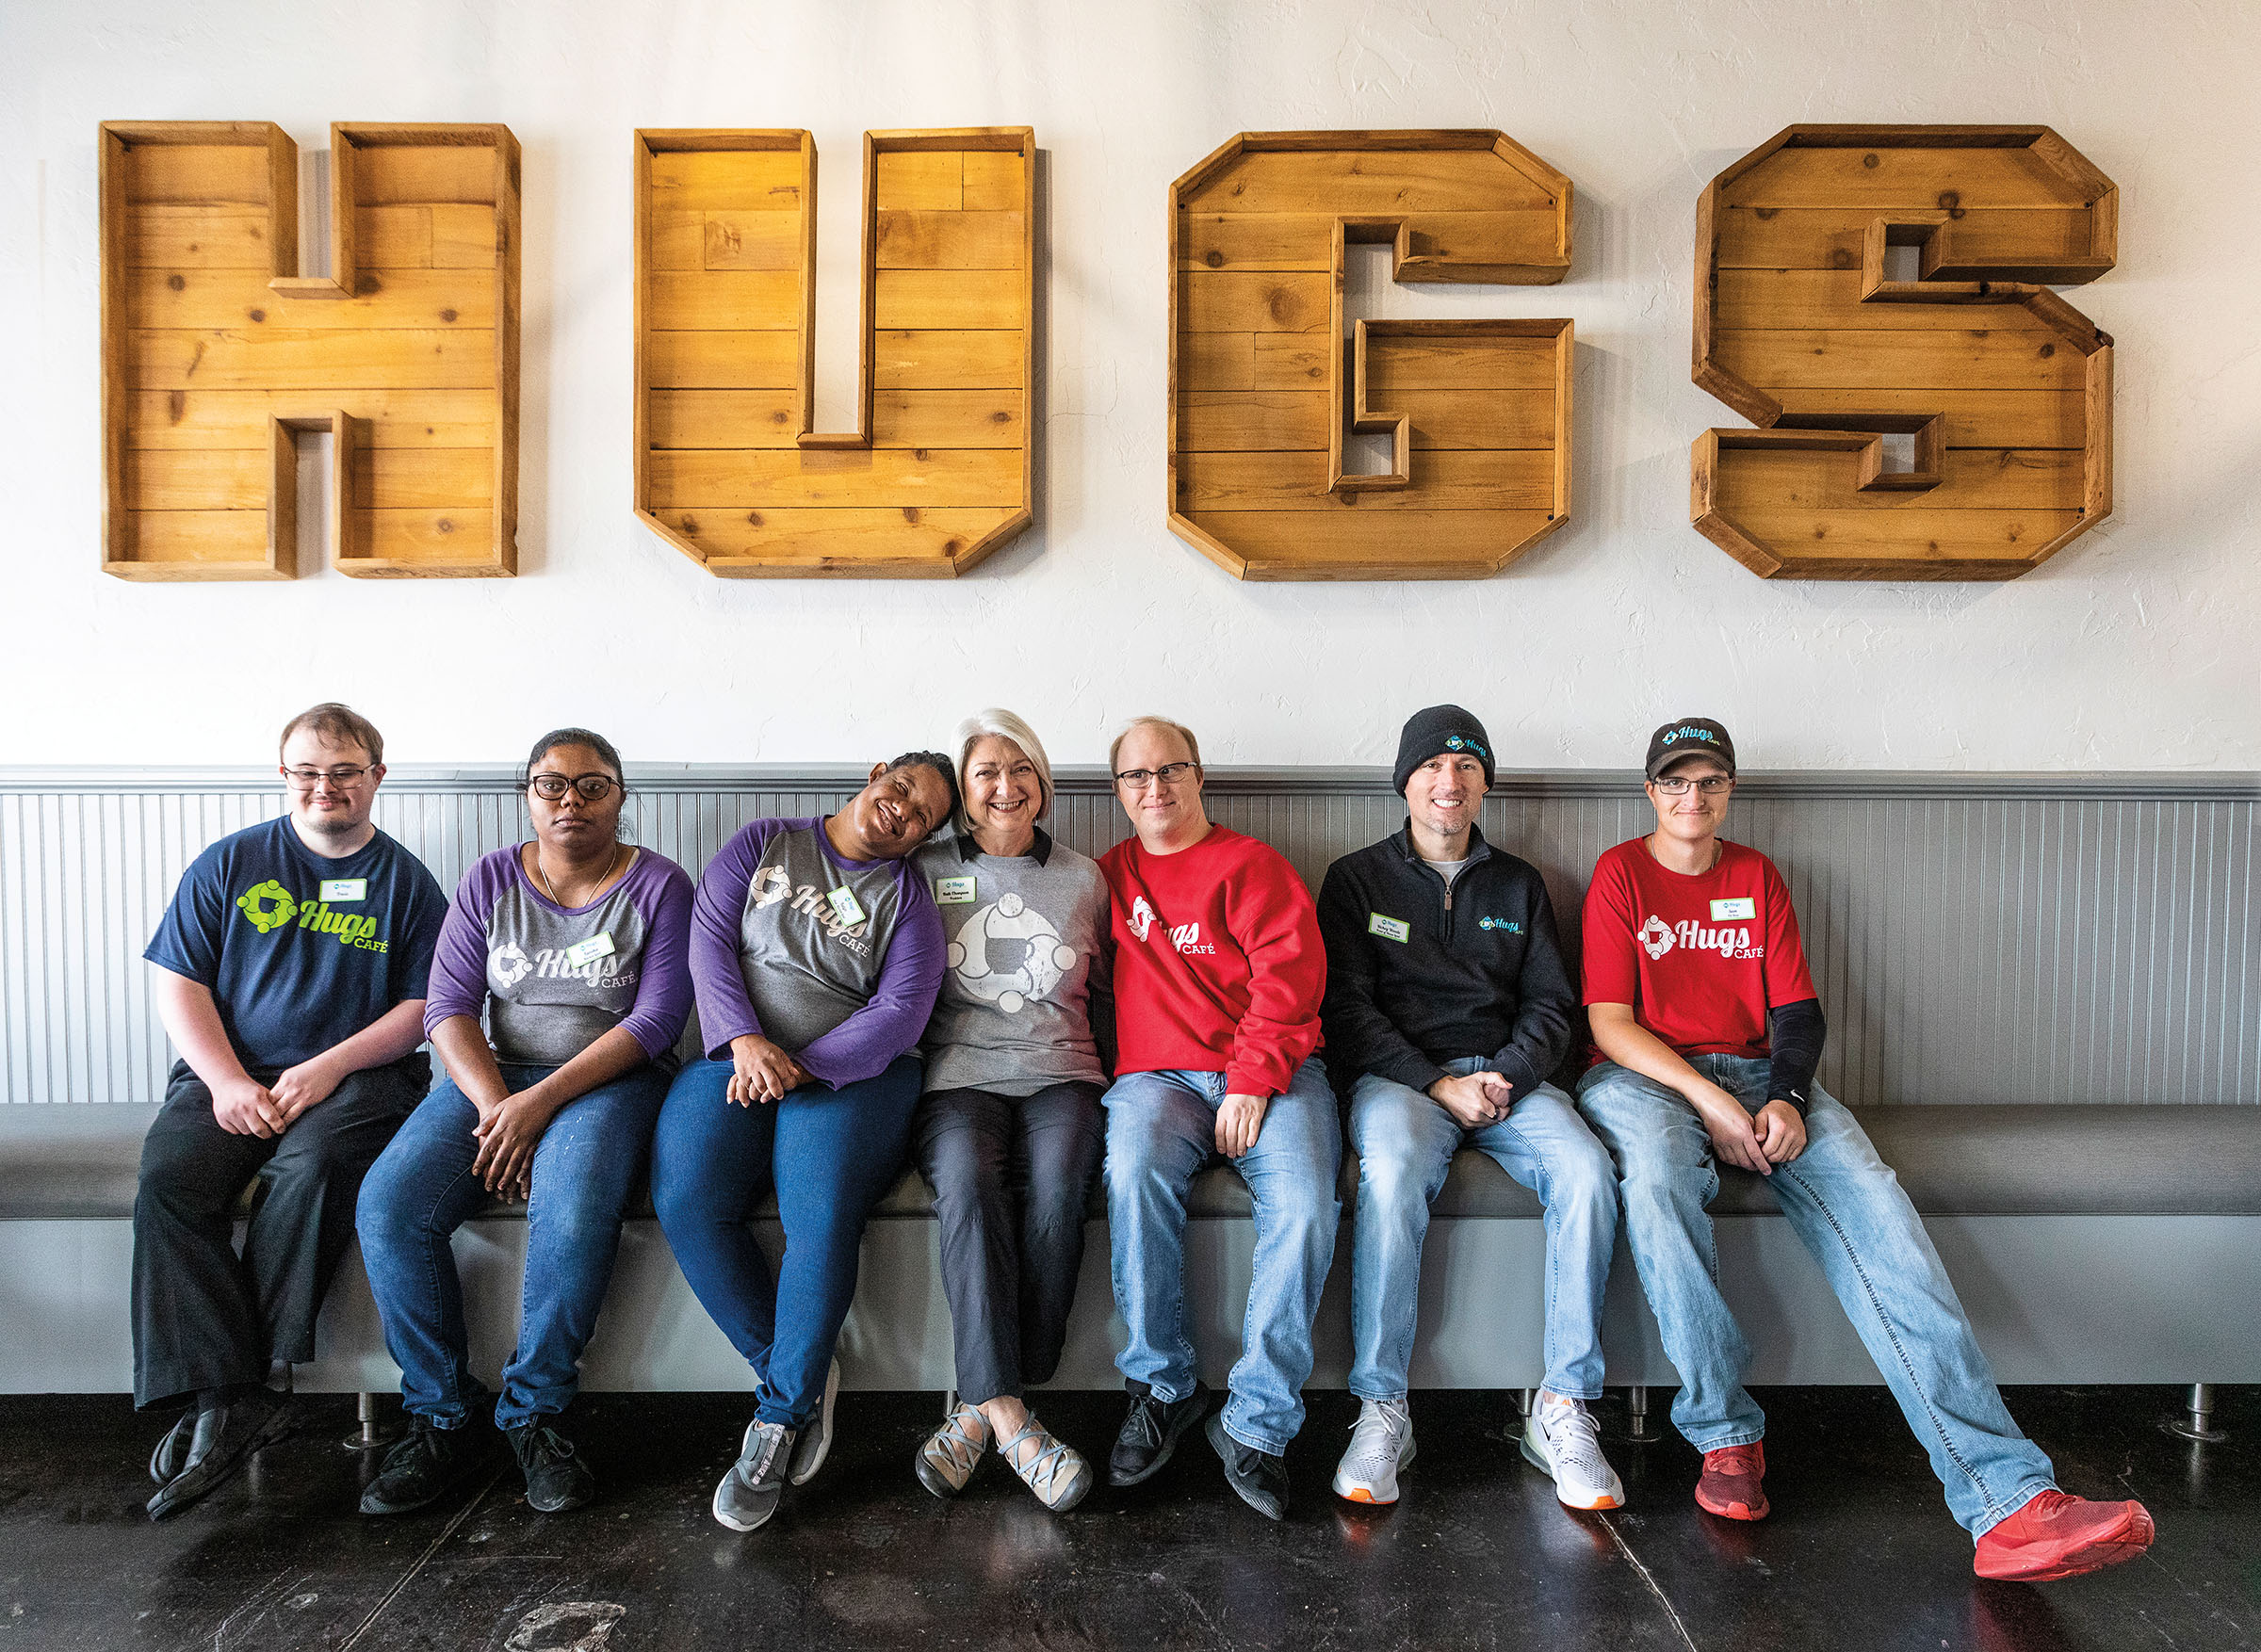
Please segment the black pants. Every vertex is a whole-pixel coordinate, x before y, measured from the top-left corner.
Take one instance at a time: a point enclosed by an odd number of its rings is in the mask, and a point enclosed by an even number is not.
[[[1065,1081],[1019,1099],[971,1089],[939,1091],[923,1096],[913,1125],[918,1163],[935,1190],[944,1288],[952,1314],[956,1385],[962,1401],[977,1404],[1049,1380],[1058,1367],[1082,1263],[1087,1196],[1104,1144],[1099,1084]]]
[[[171,1070],[164,1106],[144,1142],[136,1206],[132,1296],[137,1405],[146,1408],[225,1385],[265,1381],[273,1360],[312,1360],[317,1310],[353,1233],[356,1200],[363,1176],[430,1087],[430,1061],[418,1054],[349,1076],[327,1099],[306,1110],[278,1138],[233,1134],[217,1124],[210,1091],[182,1061]],[[242,1256],[234,1250],[233,1226],[237,1202],[257,1178]],[[278,1075],[261,1070],[252,1075],[265,1084]]]

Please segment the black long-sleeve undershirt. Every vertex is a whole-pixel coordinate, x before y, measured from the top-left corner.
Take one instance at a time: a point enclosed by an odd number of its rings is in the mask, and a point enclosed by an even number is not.
[[[1810,1094],[1826,1037],[1826,1022],[1817,997],[1776,1007],[1770,1012],[1768,1099],[1786,1099],[1803,1118],[1808,1110]]]

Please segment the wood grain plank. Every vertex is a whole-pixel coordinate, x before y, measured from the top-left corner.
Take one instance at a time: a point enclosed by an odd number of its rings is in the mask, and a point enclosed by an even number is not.
[[[656,270],[649,274],[645,315],[654,330],[735,332],[798,329],[802,318],[801,272],[797,269],[744,270],[683,272]]]
[[[1019,388],[1025,381],[1025,334],[1017,331],[889,331],[876,332],[872,338],[874,390]]]
[[[874,276],[873,326],[886,331],[1017,329],[1027,325],[1029,292],[1025,279],[1000,279],[994,271],[942,269],[879,269]]]
[[[167,449],[128,451],[125,467],[125,496],[134,510],[162,511],[262,511],[267,508],[274,472],[268,450],[259,449]]]
[[[876,259],[881,269],[1018,269],[1023,266],[1027,229],[1026,215],[1017,211],[884,211],[879,214]]]
[[[2089,203],[2085,188],[2050,167],[2030,148],[1782,148],[1723,187],[1719,200],[1725,206],[1834,207],[1879,211],[1928,208],[2079,207]]]
[[[354,298],[338,300],[284,299],[240,271],[144,269],[135,273],[127,285],[137,324],[145,328],[235,329],[272,328],[308,331],[492,330],[495,316],[493,282],[455,271],[399,268],[363,272]]]
[[[268,514],[265,509],[205,510],[128,510],[123,556],[134,561],[157,564],[213,563],[245,566],[260,571],[248,572],[245,576],[262,577],[268,555]]]
[[[652,331],[646,334],[645,364],[649,384],[656,389],[763,389],[796,387],[801,383],[802,360],[800,333],[787,331],[704,332]]]
[[[1896,332],[1843,330],[1763,332],[1721,329],[1716,337],[1715,361],[1755,386],[1804,385],[1838,388],[1937,389],[1943,404],[1960,389],[2075,389],[2085,379],[2084,357],[2055,335],[2026,332]]]
[[[700,263],[687,267],[720,271],[745,270],[783,270],[800,272],[803,263],[804,239],[800,216],[768,211],[707,212],[702,222]]]
[[[1411,445],[1415,450],[1484,449],[1553,449],[1556,436],[1555,391],[1550,389],[1394,391],[1387,411],[1411,418]]]
[[[806,566],[771,570],[779,573],[868,572],[874,563],[931,564],[951,559],[1006,525],[1017,512],[1009,509],[947,510],[911,507],[860,509],[779,509],[740,511],[676,510],[655,513],[710,559]],[[709,562],[712,571],[725,575],[756,572]]]
[[[902,390],[873,394],[871,441],[875,447],[1019,449],[1026,436],[1022,391],[1017,388],[960,390]]]
[[[481,330],[327,331],[256,327],[241,330],[132,330],[127,336],[128,381],[136,389],[437,389],[491,387],[495,381],[495,334]]]
[[[128,147],[124,170],[129,203],[166,202],[265,207],[269,200],[268,150],[263,142],[257,145],[144,144]]]
[[[307,415],[319,412],[324,391],[177,390],[133,392],[126,412],[126,445],[132,449],[267,449],[270,416]],[[496,437],[497,408],[490,390],[331,390],[328,398],[358,420],[362,446],[451,447],[491,445]]]
[[[1785,417],[1800,424],[1845,414],[1944,414],[1944,445],[1949,448],[2080,448],[2085,441],[2084,397],[2079,391],[1959,390],[1835,389],[1808,386],[1781,386],[1771,389],[1785,408]]]
[[[1331,322],[1332,282],[1328,275],[1304,272],[1189,271],[1179,273],[1178,326],[1180,335],[1210,332],[1257,332],[1290,333],[1324,331]]]
[[[731,390],[654,390],[649,396],[646,433],[652,448],[793,448],[803,414],[798,389],[788,386],[769,389]]]
[[[362,507],[374,510],[452,510],[462,506],[490,507],[494,501],[495,456],[490,448],[440,449],[359,446],[352,455],[350,470],[354,497]]]
[[[1867,215],[1852,218],[1840,209],[1725,207],[1715,215],[1719,267],[1790,268],[1860,270]],[[2080,209],[1968,209],[1954,222],[1953,236],[1960,254],[2007,260],[2067,259],[2089,254],[2090,216]]]
[[[1181,452],[1326,450],[1329,398],[1324,391],[1257,393],[1181,391],[1178,402],[1178,442]]]
[[[1861,300],[1862,276],[1859,271],[1723,268],[1717,272],[1714,306],[1719,327],[1745,330],[1810,330],[2051,332],[2051,324],[2024,304],[1958,304]]]
[[[1873,510],[1915,517],[1961,509],[2079,510],[2082,505],[2084,465],[2078,449],[1950,450],[1944,455],[1940,486],[1919,492],[1858,489],[1855,456],[1849,453],[1726,447],[1715,467],[1716,499],[1730,515],[1796,507],[1826,510]]]
[[[263,282],[271,270],[272,252],[266,212],[159,203],[137,204],[127,216],[126,261],[130,267],[189,269],[233,268],[257,272]]]
[[[1389,517],[1387,536],[1377,534],[1374,521],[1350,513],[1240,511],[1190,513],[1188,520],[1250,561],[1249,578],[1313,576],[1353,579],[1478,576],[1495,568],[1511,548],[1546,530],[1550,523],[1545,511],[1435,510],[1399,512]]]
[[[1179,269],[1331,271],[1333,213],[1256,215],[1184,212],[1180,216],[1178,257]],[[1409,213],[1409,255],[1418,260],[1458,261],[1490,265],[1531,264],[1551,260],[1556,255],[1557,214],[1549,208],[1520,208],[1506,212]]]
[[[781,211],[798,214],[802,208],[802,163],[798,150],[768,151],[659,151],[650,154],[652,209],[655,213]]]
[[[1177,343],[1177,386],[1181,398],[1188,394],[1228,394],[1250,392],[1256,388],[1255,335],[1251,332],[1179,334]],[[1317,376],[1324,385],[1324,370]]]
[[[420,269],[431,267],[433,244],[433,206],[428,205],[357,206],[354,216],[354,251],[356,266],[363,268]]]
[[[1253,336],[1253,388],[1261,391],[1308,389],[1326,384],[1330,360],[1344,349],[1343,342],[1323,332],[1316,333],[1259,332]]]
[[[751,449],[711,450],[669,449],[651,453],[649,507],[657,515],[676,509],[758,510],[768,507],[898,507],[906,504],[957,508],[1018,505],[1024,494],[1021,456],[1017,451],[899,449],[774,451]]]
[[[359,509],[350,512],[344,560],[393,561],[415,564],[452,563],[464,565],[465,571],[491,571],[495,527],[492,509],[468,505],[460,507],[373,510]]]
[[[404,144],[356,144],[351,162],[355,198],[359,205],[447,202],[495,205],[496,163],[496,151],[483,145]]]
[[[498,257],[496,209],[479,204],[444,202],[430,206],[432,226],[431,264],[434,268],[493,269]]]
[[[1027,209],[1024,157],[1017,152],[965,151],[963,209],[968,212],[998,212],[1021,213]]]
[[[1303,151],[1245,154],[1179,202],[1187,210],[1243,213],[1326,213],[1359,216],[1404,212],[1489,211],[1553,207],[1553,194],[1489,150],[1424,150],[1421,151]]]
[[[650,241],[647,267],[654,271],[689,272],[706,269],[706,235],[710,214],[696,211],[653,210],[649,213]],[[797,229],[798,219],[765,213],[731,215],[737,222],[757,218]],[[791,237],[797,249],[798,235]]]
[[[964,205],[965,152],[958,151],[898,151],[881,153],[875,157],[876,186],[874,207],[880,211],[960,211]]]
[[[1427,390],[1553,390],[1558,374],[1556,340],[1549,338],[1419,336],[1397,335],[1372,339],[1368,356],[1369,400],[1383,407],[1404,392]]]
[[[2078,511],[2042,510],[1941,510],[1891,512],[1856,509],[1828,510],[1795,505],[1745,503],[1724,512],[1743,530],[1786,559],[1842,559],[1866,563],[1998,560],[2028,558],[2079,524]]]
[[[1409,488],[1337,494],[1327,492],[1327,453],[1180,453],[1177,468],[1179,510],[1190,514],[1255,510],[1307,512],[1360,511],[1387,515],[1444,510],[1549,512],[1555,508],[1553,456],[1545,450],[1503,451],[1435,451],[1413,462]]]

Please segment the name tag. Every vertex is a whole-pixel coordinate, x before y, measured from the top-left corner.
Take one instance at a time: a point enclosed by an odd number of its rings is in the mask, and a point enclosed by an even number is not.
[[[826,897],[827,903],[838,923],[844,927],[854,927],[864,922],[867,916],[851,889],[841,885],[831,890]]]
[[[1404,944],[1409,942],[1409,925],[1407,921],[1370,912],[1367,933]]]
[[[366,901],[366,879],[335,879],[320,881],[319,900],[333,903],[353,903]]]
[[[605,931],[564,948],[564,956],[570,965],[577,969],[616,952],[615,945],[609,931]]]
[[[1715,899],[1710,902],[1710,915],[1714,921],[1745,920],[1756,920],[1755,900],[1752,897]]]
[[[935,899],[937,904],[951,904],[972,903],[977,898],[977,879],[971,875],[937,878],[935,882]],[[837,892],[846,894],[844,890]]]

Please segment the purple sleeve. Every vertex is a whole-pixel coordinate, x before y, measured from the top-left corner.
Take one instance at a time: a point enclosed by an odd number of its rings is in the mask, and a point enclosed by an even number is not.
[[[487,998],[486,965],[489,918],[511,876],[510,858],[518,852],[514,846],[482,856],[464,876],[441,927],[431,964],[423,1023],[427,1037],[443,1022],[459,1014],[480,1020]]]
[[[693,896],[689,879],[680,867],[658,855],[648,855],[654,870],[646,888],[639,891],[635,902],[649,923],[637,993],[629,1013],[618,1025],[635,1037],[648,1058],[657,1061],[669,1054],[682,1032],[691,1006],[692,994],[688,950]]]
[[[918,1044],[933,1012],[945,965],[945,942],[942,923],[925,882],[905,869],[901,875],[906,907],[888,946],[873,996],[863,1008],[802,1050],[796,1059],[809,1074],[835,1088],[875,1076]]]
[[[690,924],[689,966],[699,1014],[702,1043],[709,1059],[725,1059],[732,1038],[763,1031],[745,986],[739,954],[741,927],[750,884],[768,842],[793,822],[766,818],[752,822],[730,840],[708,866],[699,881]]]

